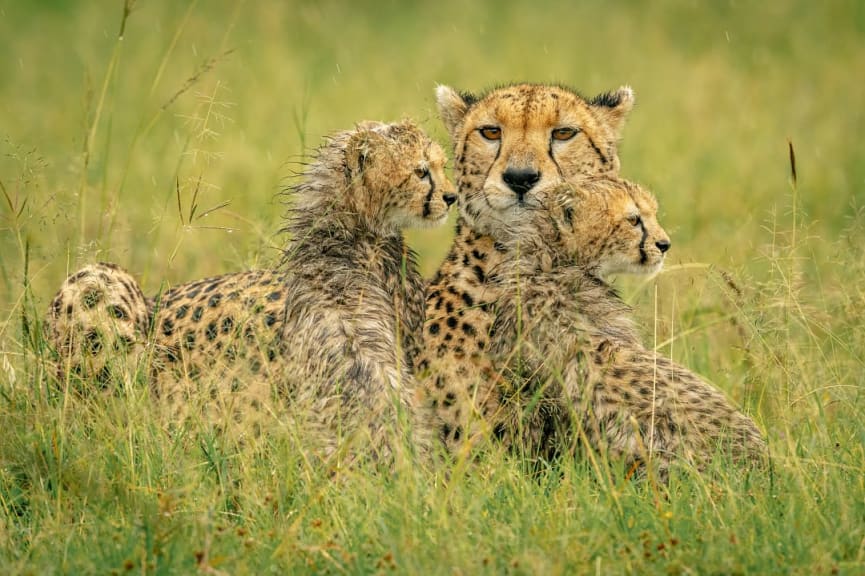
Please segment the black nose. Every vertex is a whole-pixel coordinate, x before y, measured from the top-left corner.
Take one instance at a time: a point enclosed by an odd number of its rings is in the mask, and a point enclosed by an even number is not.
[[[503,180],[520,198],[538,182],[541,176],[540,172],[529,169],[509,169],[502,174]]]
[[[457,195],[453,193],[447,193],[443,195],[443,199],[445,203],[449,206],[453,204],[457,199]]]
[[[661,251],[660,252],[664,253],[670,249],[671,243],[669,240],[660,240],[655,243],[657,248]]]

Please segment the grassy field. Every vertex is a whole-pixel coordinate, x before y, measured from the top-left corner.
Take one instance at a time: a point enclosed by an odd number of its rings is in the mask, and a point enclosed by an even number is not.
[[[125,18],[122,2],[0,1],[0,276],[0,573],[328,573],[865,574],[865,146],[865,4],[858,2],[644,2],[360,1],[139,2]],[[443,144],[447,138],[434,113],[433,88],[438,82],[473,91],[515,80],[566,82],[589,94],[630,83],[638,96],[621,148],[623,174],[654,189],[673,244],[666,271],[655,280],[618,282],[645,327],[646,340],[716,383],[766,430],[774,459],[771,474],[719,469],[709,476],[675,476],[669,486],[618,480],[615,473],[580,458],[532,473],[518,459],[494,453],[466,470],[428,472],[402,463],[393,475],[360,470],[337,474],[304,461],[289,434],[272,436],[258,450],[240,450],[204,431],[169,437],[155,422],[144,382],[129,381],[117,395],[83,398],[53,389],[45,376],[36,329],[54,292],[68,272],[97,259],[118,262],[136,274],[149,294],[163,285],[273,263],[283,240],[277,233],[284,208],[279,193],[299,161],[327,133],[365,119],[416,118]],[[428,275],[448,248],[450,229],[410,234]]]

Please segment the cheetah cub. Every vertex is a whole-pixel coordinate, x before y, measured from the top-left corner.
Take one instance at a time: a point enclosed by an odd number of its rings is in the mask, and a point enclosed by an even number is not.
[[[647,190],[622,180],[606,178],[576,184],[551,195],[550,207],[540,213],[539,235],[526,245],[528,255],[504,280],[515,285],[499,309],[491,349],[508,385],[490,391],[498,413],[494,417],[499,435],[516,438],[546,454],[584,442],[591,448],[635,470],[652,461],[663,479],[676,460],[702,469],[715,455],[726,454],[738,461],[757,461],[765,454],[765,440],[752,420],[734,408],[721,392],[694,373],[642,345],[630,321],[631,312],[604,280],[606,274],[625,272],[650,273],[659,270],[671,242],[656,221],[656,202]]]
[[[166,367],[155,381],[156,393],[167,402],[175,422],[204,411],[211,418],[253,423],[251,433],[259,434],[261,425],[286,409],[314,450],[327,457],[349,439],[369,446],[374,457],[389,454],[388,434],[402,412],[410,410],[406,390],[411,384],[410,366],[421,346],[426,292],[411,249],[403,242],[402,229],[412,226],[437,226],[446,222],[448,207],[457,199],[452,185],[445,177],[445,152],[416,126],[406,121],[393,124],[363,122],[354,129],[334,135],[323,145],[291,191],[292,201],[285,230],[291,237],[278,270],[258,273],[257,277],[230,275],[171,289],[163,298],[154,320],[154,332]]]

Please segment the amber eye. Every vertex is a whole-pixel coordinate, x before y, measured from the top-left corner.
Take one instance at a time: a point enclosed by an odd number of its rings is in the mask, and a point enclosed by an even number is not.
[[[561,128],[557,128],[552,131],[552,139],[560,141],[566,141],[571,139],[576,136],[580,129],[573,127],[563,127]]]
[[[627,222],[633,226],[637,226],[641,223],[641,219],[639,215],[635,214],[627,217]]]
[[[414,170],[415,174],[418,178],[422,180],[427,178],[430,174],[429,170],[425,167],[420,167]]]
[[[479,131],[484,138],[491,141],[496,141],[501,139],[501,128],[494,126],[484,126],[480,128],[479,127]]]

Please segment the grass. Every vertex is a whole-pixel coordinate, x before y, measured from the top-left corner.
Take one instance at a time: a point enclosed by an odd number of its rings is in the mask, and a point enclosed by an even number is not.
[[[854,2],[579,3],[457,2],[406,5],[390,2],[162,2],[102,4],[0,1],[0,191],[0,573],[285,573],[733,573],[862,574],[865,570],[865,247],[865,109],[865,86],[855,73],[865,65],[865,8]],[[402,466],[392,476],[359,469],[336,475],[302,460],[290,433],[274,435],[256,450],[241,450],[204,429],[169,437],[156,423],[143,379],[130,374],[116,396],[83,397],[52,386],[45,374],[38,325],[54,292],[69,271],[94,260],[115,261],[134,271],[151,295],[164,284],[273,263],[282,239],[275,235],[283,210],[278,194],[296,162],[328,132],[364,119],[416,118],[442,143],[446,137],[434,114],[433,87],[439,82],[470,90],[521,79],[565,82],[592,93],[631,83],[638,99],[622,143],[623,174],[655,189],[673,245],[667,271],[652,282],[622,281],[622,291],[637,309],[648,342],[710,379],[755,417],[768,436],[773,456],[772,474],[746,475],[721,467],[709,476],[677,475],[668,487],[616,480],[616,474],[581,457],[540,472],[496,452],[445,481],[444,474]],[[447,249],[450,230],[411,233],[428,275]],[[789,142],[796,156],[796,179],[792,177]]]

